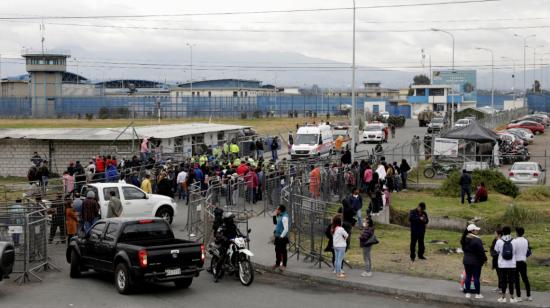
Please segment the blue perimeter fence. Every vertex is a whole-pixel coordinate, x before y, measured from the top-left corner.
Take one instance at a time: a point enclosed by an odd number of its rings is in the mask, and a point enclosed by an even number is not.
[[[89,113],[95,118],[99,117],[112,118],[146,118],[158,116],[158,102],[160,102],[160,113],[163,118],[183,118],[187,117],[204,118],[221,118],[264,117],[268,114],[272,116],[287,116],[291,113],[301,116],[321,116],[342,114],[343,105],[351,105],[351,97],[330,96],[282,95],[275,96],[239,97],[187,97],[173,98],[165,96],[155,97],[65,97],[48,100],[52,108],[46,108],[50,114],[33,114],[31,98],[20,98],[0,97],[0,117],[9,118],[46,117],[71,118],[84,117]],[[407,118],[411,118],[411,107],[407,105],[400,105],[385,98],[371,98],[357,97],[357,107],[362,110],[365,101],[386,101],[386,110],[392,115],[401,115]],[[550,112],[550,95],[528,95],[528,108],[533,110]],[[478,99],[477,107],[491,106],[491,97],[480,95]],[[502,108],[504,100],[511,100],[512,96],[495,96],[495,108]]]

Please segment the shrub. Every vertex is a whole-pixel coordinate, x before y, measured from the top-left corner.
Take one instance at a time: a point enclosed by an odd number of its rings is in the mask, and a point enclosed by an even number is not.
[[[536,187],[531,187],[524,190],[523,190],[517,198],[517,200],[526,201],[550,201],[550,187],[542,186],[534,186]]]
[[[110,111],[108,107],[102,107],[99,109],[98,116],[101,119],[108,119],[110,114]]]
[[[513,228],[530,224],[536,223],[538,220],[537,213],[527,209],[519,207],[513,204],[506,209],[506,210],[502,217],[496,221],[493,222],[493,224],[507,225],[513,227]]]
[[[475,192],[476,187],[483,181],[490,192],[492,190],[508,196],[515,197],[519,194],[519,188],[515,185],[498,170],[494,169],[487,169],[485,170],[475,170],[472,174],[472,191]],[[460,194],[460,185],[459,185],[461,173],[459,171],[455,171],[448,176],[443,182],[439,189],[435,191],[439,195],[454,197],[458,197]]]

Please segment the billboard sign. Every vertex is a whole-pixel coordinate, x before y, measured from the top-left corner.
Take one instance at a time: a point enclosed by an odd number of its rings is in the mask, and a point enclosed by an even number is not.
[[[448,85],[452,86],[455,94],[460,95],[464,97],[464,101],[471,102],[477,101],[477,78],[475,70],[441,70],[437,71],[433,71],[432,84],[437,85]]]
[[[436,138],[435,137],[434,144],[434,151],[433,155],[438,156],[444,156],[457,157],[458,155],[458,151],[459,141],[458,139]]]

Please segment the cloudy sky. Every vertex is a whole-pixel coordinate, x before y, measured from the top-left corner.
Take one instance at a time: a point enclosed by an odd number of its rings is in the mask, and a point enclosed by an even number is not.
[[[315,84],[330,87],[348,87],[351,83],[350,65],[352,56],[352,1],[334,0],[293,0],[265,1],[239,0],[167,1],[49,0],[2,0],[0,4],[0,49],[3,77],[25,73],[20,56],[22,48],[40,48],[41,35],[40,24],[45,23],[45,48],[70,50],[72,56],[68,70],[81,74],[92,79],[139,78],[184,82],[191,78],[189,43],[193,45],[193,80],[228,77],[260,79],[267,83],[304,86]],[[451,31],[456,37],[455,63],[457,68],[478,68],[478,87],[490,87],[490,52],[476,49],[477,46],[494,50],[497,88],[506,89],[512,86],[511,70],[515,61],[518,71],[516,81],[518,88],[523,82],[523,40],[515,36],[537,35],[528,40],[527,59],[528,66],[527,85],[533,80],[533,47],[536,47],[537,79],[550,80],[550,69],[541,69],[550,59],[550,11],[549,0],[507,0],[469,3],[459,0],[357,0],[357,45],[358,83],[367,80],[380,80],[390,87],[406,86],[411,75],[423,72],[427,73],[430,55],[434,69],[451,67],[451,37],[443,33],[429,30],[435,28]],[[453,5],[434,5],[447,2]]]

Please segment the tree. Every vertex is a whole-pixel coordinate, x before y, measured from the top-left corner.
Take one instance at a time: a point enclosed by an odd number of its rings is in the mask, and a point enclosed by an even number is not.
[[[431,82],[429,78],[425,75],[423,74],[419,74],[421,75],[416,75],[413,79],[414,86],[415,85],[427,85],[431,84]]]
[[[534,85],[534,92],[536,93],[540,93],[541,91],[541,85],[539,81],[537,80],[535,80]]]

